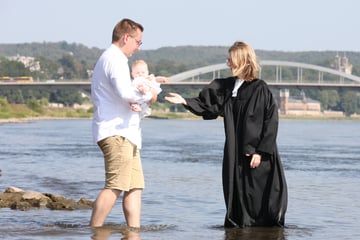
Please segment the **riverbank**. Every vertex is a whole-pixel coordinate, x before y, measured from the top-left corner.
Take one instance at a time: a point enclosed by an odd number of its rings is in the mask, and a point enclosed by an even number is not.
[[[33,109],[29,108],[26,104],[8,104],[5,106],[0,106],[0,123],[19,122],[26,122],[38,120],[56,119],[87,118],[91,118],[93,114],[91,109],[87,109],[70,107],[60,107],[62,108],[54,107],[41,107]]]
[[[76,116],[69,117],[65,117],[43,116],[39,116],[35,117],[7,118],[0,118],[0,124],[9,123],[23,123],[35,121],[46,120],[74,119],[90,119],[92,116],[82,117]],[[305,116],[293,115],[280,115],[280,120],[318,120],[341,121],[360,121],[360,117],[347,117],[319,116],[309,116],[303,115]],[[156,113],[146,118],[151,119],[160,119],[169,120],[173,119],[194,120],[202,120],[202,118],[194,115],[190,113]]]
[[[91,118],[89,117],[58,117],[44,116],[41,116],[37,117],[31,117],[13,118],[0,118],[0,124],[5,123],[23,123],[35,121],[46,120],[53,120],[70,119],[80,119]]]
[[[0,123],[18,123],[35,121],[39,120],[62,119],[68,119],[91,118],[93,114],[92,110],[88,110],[79,108],[68,107],[58,108],[43,108],[42,111],[38,112],[33,111],[24,105],[10,105],[9,110],[5,113],[0,111]],[[310,115],[289,114],[287,115],[280,115],[279,118],[281,119],[294,120],[347,120],[360,121],[360,115],[355,115],[348,117],[341,115],[330,115],[326,114]],[[151,115],[147,118],[164,119],[203,119],[189,112],[173,112],[153,109]]]

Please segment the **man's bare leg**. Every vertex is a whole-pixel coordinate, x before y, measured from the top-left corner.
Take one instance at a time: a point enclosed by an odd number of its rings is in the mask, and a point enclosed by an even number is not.
[[[141,201],[142,189],[133,189],[128,192],[124,192],[123,201],[123,211],[125,216],[126,222],[129,227],[133,227],[138,228],[140,227],[141,209]]]
[[[111,211],[117,199],[121,193],[121,191],[120,190],[108,189],[103,189],[99,194],[95,202],[94,203],[90,224],[91,227],[98,227],[103,226],[104,223],[107,217]]]

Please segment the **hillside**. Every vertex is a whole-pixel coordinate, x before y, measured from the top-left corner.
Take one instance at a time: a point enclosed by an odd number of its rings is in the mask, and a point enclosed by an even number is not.
[[[177,70],[181,71],[203,66],[224,62],[227,57],[227,46],[180,46],[176,47],[165,47],[154,50],[143,50],[135,53],[130,62],[136,59],[143,59],[148,62],[150,67],[154,69],[159,65],[171,63],[178,66]],[[65,55],[70,54],[81,62],[86,62],[89,67],[93,66],[104,49],[94,48],[89,48],[84,45],[75,43],[59,42],[54,43],[46,42],[41,43],[5,44],[0,44],[0,57],[21,55],[19,56],[43,57],[53,61],[57,61]],[[337,54],[341,56],[345,55],[349,58],[350,62],[353,66],[353,75],[360,75],[360,52],[352,52],[322,51],[310,51],[296,52],[278,51],[256,50],[259,60],[279,60],[301,62],[329,67]]]
[[[50,43],[52,42],[45,42],[41,43],[34,43],[12,44],[0,44],[0,56],[18,56],[16,55],[34,57],[36,58],[43,57],[53,61],[56,61],[62,57],[67,54],[73,54],[78,60],[83,61],[87,61],[93,65],[102,52],[103,50],[96,48],[89,48],[81,44],[62,42]]]
[[[37,81],[59,80],[74,81],[91,79],[92,69],[104,49],[94,48],[89,48],[81,44],[63,42],[53,43],[42,42],[44,43],[0,44],[0,75],[5,78],[17,76],[29,76]],[[164,47],[154,50],[144,50],[137,52],[129,61],[130,65],[134,60],[142,59],[148,62],[150,72],[156,75],[169,76],[199,67],[226,62],[228,46],[179,46],[177,47]],[[331,68],[334,64],[336,55],[347,57],[352,65],[352,74],[360,77],[360,52],[353,52],[339,53],[335,51],[320,51],[296,52],[276,51],[256,50],[259,60],[277,60],[299,62],[318,65]],[[0,97],[11,103],[27,103],[36,104],[39,99],[50,102],[60,103],[69,106],[82,101],[79,91],[65,92],[59,91],[53,92],[50,88],[48,92],[37,91],[27,92],[1,90]],[[304,91],[307,97],[321,102],[323,108],[332,111],[341,111],[349,115],[353,113],[360,113],[360,101],[358,92],[348,91],[331,92],[327,91],[310,91]],[[38,63],[35,70],[29,68],[33,65],[26,66],[22,63],[4,58],[17,55],[28,57],[35,57],[35,62],[32,58],[30,63]],[[266,80],[275,77],[274,71],[264,68],[262,76]],[[283,71],[284,77],[293,78],[296,74],[296,69],[292,71]],[[194,89],[187,89],[181,94],[194,94]],[[299,90],[294,90],[290,95],[295,96],[300,95]],[[310,72],[314,78],[318,77],[318,72]]]

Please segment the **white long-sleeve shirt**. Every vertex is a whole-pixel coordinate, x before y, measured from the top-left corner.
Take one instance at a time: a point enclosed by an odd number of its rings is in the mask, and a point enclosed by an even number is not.
[[[93,135],[94,142],[97,142],[108,137],[118,135],[125,137],[139,148],[141,148],[141,140],[140,117],[138,112],[131,111],[130,107],[130,103],[139,102],[147,102],[153,97],[150,92],[143,95],[137,94],[137,90],[132,85],[128,63],[128,59],[118,47],[112,44],[101,56],[97,62],[94,69],[91,88],[92,99],[94,106],[94,113],[92,125]]]

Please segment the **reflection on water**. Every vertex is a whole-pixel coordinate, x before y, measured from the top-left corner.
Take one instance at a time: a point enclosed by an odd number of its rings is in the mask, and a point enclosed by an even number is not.
[[[284,233],[284,228],[274,227],[263,228],[257,227],[253,227],[255,228],[241,228],[229,229],[225,229],[225,240],[237,240],[242,239],[261,240],[265,240],[263,239],[272,240],[282,240],[286,239]]]
[[[93,232],[92,239],[95,240],[106,240],[117,235],[120,236],[122,240],[140,240],[141,238],[141,234],[144,232],[151,232],[169,230],[173,228],[172,226],[161,225],[155,226],[142,226],[139,228],[134,228],[128,227],[125,225],[107,224],[101,227],[91,228],[92,232]]]
[[[222,121],[172,120],[144,120],[142,125],[144,141],[142,152],[142,157],[146,186],[143,193],[142,226],[139,230],[130,229],[125,226],[120,199],[109,216],[104,227],[92,229],[88,226],[91,210],[86,209],[71,211],[51,211],[47,209],[35,209],[27,211],[17,211],[9,209],[0,209],[0,239],[30,239],[34,240],[47,239],[144,239],[206,239],[222,240],[245,239],[313,239],[317,240],[360,239],[359,225],[360,217],[360,191],[355,187],[360,186],[360,154],[359,141],[360,123],[347,121],[280,121],[278,144],[289,187],[289,202],[285,228],[259,228],[225,229],[221,226],[226,212],[222,193],[221,172],[222,149],[224,142]],[[78,200],[82,197],[93,200],[103,185],[104,172],[102,154],[96,145],[91,142],[91,120],[53,120],[14,124],[0,124],[0,192],[11,186],[15,186],[27,190],[58,194]]]
[[[121,239],[124,240],[140,240],[141,238],[140,233],[140,229],[128,228],[130,227],[122,226],[104,226],[102,227],[93,228],[93,230],[92,228],[93,234],[91,239],[96,240],[107,240],[112,236],[113,236],[118,233],[122,235]]]

